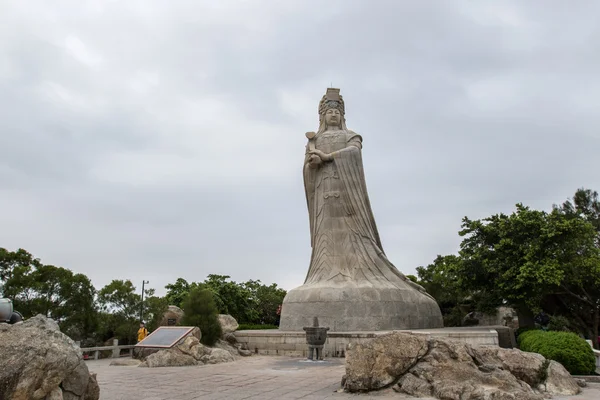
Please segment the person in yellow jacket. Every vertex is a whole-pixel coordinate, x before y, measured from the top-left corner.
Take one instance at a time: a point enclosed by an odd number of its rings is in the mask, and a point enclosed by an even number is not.
[[[140,327],[137,333],[137,338],[138,343],[145,339],[148,335],[148,331],[146,328],[144,323],[142,321],[140,324]]]

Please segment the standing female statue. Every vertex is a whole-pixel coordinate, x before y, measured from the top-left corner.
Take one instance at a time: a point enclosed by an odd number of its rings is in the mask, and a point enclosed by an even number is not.
[[[334,332],[427,328],[437,328],[443,326],[440,310],[434,299],[425,292],[423,288],[406,278],[385,256],[372,212],[366,187],[361,154],[362,137],[346,128],[344,100],[337,89],[328,89],[319,105],[320,128],[317,133],[309,132],[304,165],[304,181],[309,213],[312,253],[310,265],[304,285],[289,292],[283,303],[280,330],[301,331],[315,316]]]

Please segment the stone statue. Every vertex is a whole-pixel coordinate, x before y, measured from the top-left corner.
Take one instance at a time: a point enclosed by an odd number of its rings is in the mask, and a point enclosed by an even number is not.
[[[319,128],[317,132],[309,132],[304,164],[304,182],[309,214],[312,252],[309,270],[304,285],[290,291],[284,299],[281,318],[280,329],[286,331],[301,331],[316,316],[334,332],[391,330],[399,329],[436,328],[444,327],[441,312],[435,300],[420,286],[406,278],[387,258],[383,250],[371,208],[366,186],[361,155],[362,137],[346,127],[344,101],[338,89],[329,88],[319,104]]]

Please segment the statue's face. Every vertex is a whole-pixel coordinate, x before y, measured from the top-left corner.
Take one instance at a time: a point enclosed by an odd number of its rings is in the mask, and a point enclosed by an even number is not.
[[[341,122],[341,118],[342,118],[340,111],[337,109],[328,109],[325,114],[325,120],[328,126],[339,126]]]

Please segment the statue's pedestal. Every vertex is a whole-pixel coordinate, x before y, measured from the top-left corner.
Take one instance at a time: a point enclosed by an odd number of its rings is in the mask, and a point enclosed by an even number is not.
[[[383,280],[378,286],[367,282],[363,284],[306,284],[288,292],[283,302],[280,326],[281,331],[302,331],[303,327],[310,325],[317,316],[321,325],[330,327],[332,332],[384,331],[414,329],[431,329],[443,327],[443,319],[438,305],[432,298],[407,285],[404,289]]]
[[[306,342],[306,335],[304,331],[290,332],[291,331],[271,330],[244,330],[235,332],[236,339],[254,354],[275,356],[308,357],[309,347]],[[468,328],[448,328],[425,330],[407,330],[403,332],[424,335],[430,338],[449,338],[465,342],[474,345],[486,345],[499,346],[499,336],[497,330],[492,327],[470,327]],[[322,352],[323,358],[345,357],[346,348],[349,343],[363,343],[375,337],[389,333],[385,331],[381,332],[328,332],[327,338],[323,346]]]

